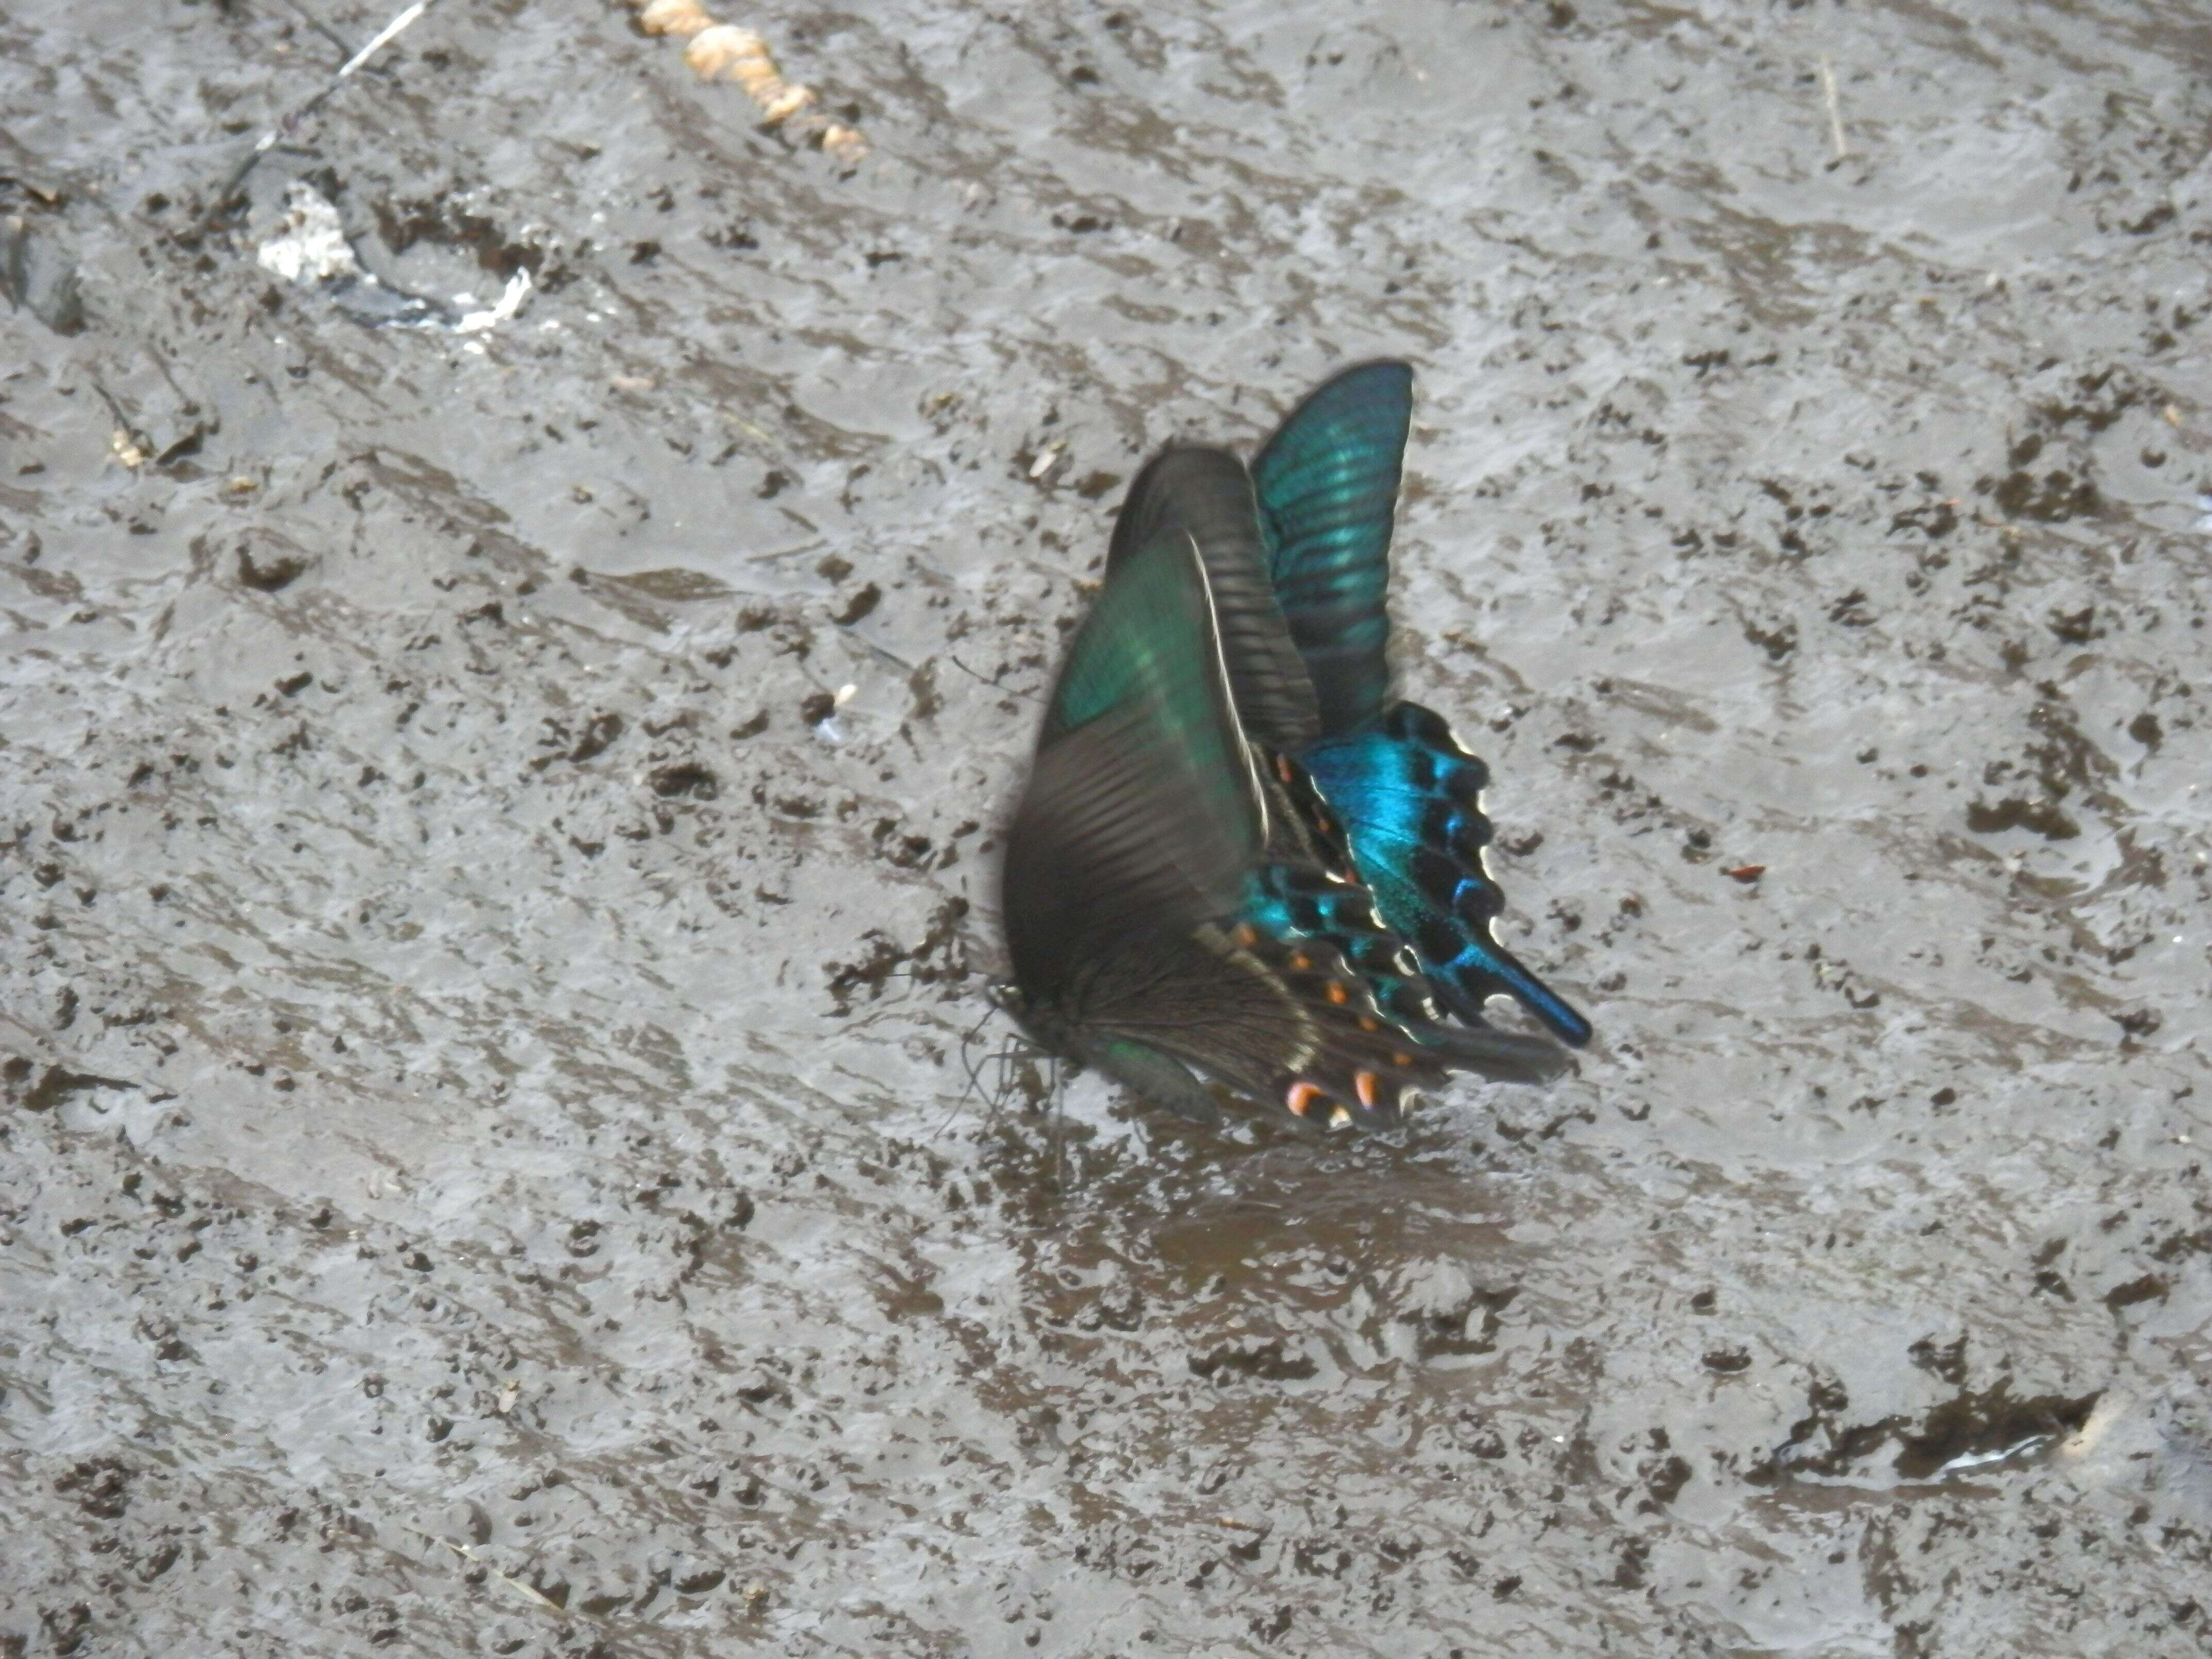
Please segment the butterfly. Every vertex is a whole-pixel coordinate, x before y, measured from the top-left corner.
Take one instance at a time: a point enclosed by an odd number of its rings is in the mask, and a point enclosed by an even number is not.
[[[1301,768],[1338,823],[1352,866],[1387,927],[1412,944],[1433,992],[1459,1018],[1475,1024],[1489,996],[1509,993],[1570,1046],[1584,1046],[1593,1033],[1587,1019],[1516,958],[1495,937],[1504,897],[1485,863],[1495,831],[1481,805],[1489,771],[1432,709],[1395,696],[1387,655],[1389,551],[1412,410],[1412,369],[1399,361],[1352,366],[1323,383],[1285,419],[1248,467],[1230,451],[1194,446],[1172,446],[1154,458],[1133,481],[1116,526],[1108,570],[1160,534],[1182,530],[1198,545],[1217,599],[1237,705],[1255,739]]]
[[[1073,638],[1047,704],[1032,768],[1007,834],[1000,899],[1013,979],[999,995],[1031,1037],[1049,1050],[1095,1068],[1152,1103],[1205,1122],[1220,1115],[1202,1075],[1238,1095],[1332,1127],[1387,1127],[1413,1096],[1456,1068],[1529,1082],[1555,1074],[1565,1057],[1548,1039],[1448,1024],[1411,948],[1384,923],[1345,858],[1334,855],[1304,775],[1249,737],[1237,696],[1267,690],[1267,674],[1299,667],[1297,653],[1255,607],[1224,608],[1198,534],[1179,525],[1161,529],[1112,561],[1101,592]],[[1299,719],[1296,691],[1286,692],[1284,717]]]

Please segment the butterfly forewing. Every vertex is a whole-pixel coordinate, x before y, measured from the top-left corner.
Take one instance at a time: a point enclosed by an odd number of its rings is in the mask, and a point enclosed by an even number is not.
[[[1227,687],[1202,568],[1189,536],[1171,532],[1136,555],[1108,583],[1074,639],[1049,701],[1036,759],[1011,830],[1003,876],[1003,907],[1017,981],[1027,995],[1050,1002],[1064,997],[1079,967],[1133,940],[1177,934],[1233,905],[1266,835],[1265,811]]]
[[[1109,576],[1163,533],[1182,531],[1193,537],[1205,565],[1237,713],[1249,738],[1271,749],[1294,750],[1318,739],[1322,730],[1312,683],[1271,586],[1252,477],[1243,460],[1229,450],[1177,445],[1156,454],[1133,481],[1115,523],[1107,566]]]

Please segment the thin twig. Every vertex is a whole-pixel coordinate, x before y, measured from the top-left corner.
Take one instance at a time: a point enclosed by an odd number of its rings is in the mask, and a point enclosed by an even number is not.
[[[219,189],[205,216],[210,219],[233,199],[240,185],[263,156],[282,139],[293,133],[300,124],[387,44],[421,17],[435,0],[414,0],[365,46],[337,70],[331,80],[283,115],[255,144]]]
[[[528,1584],[501,1571],[467,1545],[459,1544],[411,1527],[407,1528],[432,1543],[441,1546],[470,1564],[483,1567],[490,1576],[531,1601],[559,1616],[568,1617],[565,1608]]]
[[[1007,687],[998,678],[986,677],[967,665],[954,653],[947,653],[947,659],[958,669],[980,683],[1002,693],[1008,693],[1034,702],[1042,701],[1033,693],[1017,687]]]
[[[286,1],[308,27],[323,37],[337,51],[342,64],[354,56],[354,47],[333,28],[313,15],[301,0]]]
[[[388,24],[337,71],[337,80],[342,81],[366,64],[369,58],[420,17],[431,3],[431,0],[416,0],[394,16]]]
[[[1835,76],[1826,55],[1819,60],[1819,70],[1823,86],[1835,153],[1835,159],[1838,163],[1849,158],[1850,152],[1845,139],[1840,118],[1838,97]]]
[[[885,660],[910,676],[918,671],[917,666],[884,647],[867,638],[851,624],[841,622],[832,622],[835,627],[864,649]]]
[[[118,432],[130,447],[128,454],[119,448],[115,452],[126,465],[134,468],[154,458],[155,447],[151,438],[130,418],[115,396],[96,379],[93,382],[96,392],[110,410]],[[138,459],[129,459],[131,454],[137,455]]]

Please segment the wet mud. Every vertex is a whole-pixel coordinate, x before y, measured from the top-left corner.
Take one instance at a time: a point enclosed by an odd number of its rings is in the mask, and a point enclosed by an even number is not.
[[[254,138],[386,21],[380,7],[179,6],[30,3],[0,16],[0,1654],[2198,1654],[2212,1645],[2212,1205],[2206,1200],[2207,768],[2212,27],[2177,0],[2000,4],[1468,3],[773,7],[743,19],[869,148],[857,168],[776,132],[615,6],[440,5],[248,173],[234,209],[212,199]],[[993,860],[1048,671],[1103,556],[1108,513],[1148,448],[1180,433],[1248,444],[1330,368],[1388,352],[1419,370],[1395,592],[1406,682],[1490,761],[1510,944],[1598,1022],[1577,1075],[1539,1092],[1460,1082],[1389,1141],[1186,1130],[1078,1079],[1055,1119],[1034,1072],[994,1108],[967,1096],[961,1053],[997,963]],[[299,181],[335,204],[367,270],[459,315],[532,276],[520,313],[481,332],[381,327],[257,263]]]

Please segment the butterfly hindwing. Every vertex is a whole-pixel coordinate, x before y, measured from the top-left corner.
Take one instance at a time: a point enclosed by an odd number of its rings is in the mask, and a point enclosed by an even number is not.
[[[1238,938],[1252,931],[1286,949],[1326,958],[1331,977],[1352,982],[1353,1020],[1370,1034],[1381,1025],[1395,1050],[1411,1050],[1420,1066],[1471,1070],[1498,1080],[1539,1082],[1557,1073],[1565,1063],[1562,1051],[1548,1040],[1504,1032],[1482,1024],[1464,1027],[1448,1024],[1436,987],[1406,939],[1381,915],[1368,889],[1340,866],[1276,864],[1254,872],[1239,919]],[[1347,1001],[1334,983],[1319,987],[1324,999],[1334,1006]]]
[[[1504,896],[1485,867],[1484,852],[1494,835],[1480,799],[1489,775],[1482,762],[1460,744],[1441,717],[1419,704],[1401,701],[1376,726],[1307,750],[1300,760],[1338,817],[1352,859],[1384,921],[1414,945],[1438,995],[1462,1018],[1479,1021],[1484,999],[1501,992],[1516,997],[1566,1043],[1580,1047],[1592,1033],[1587,1020],[1522,964],[1494,936]]]
[[[1385,360],[1346,368],[1316,389],[1282,422],[1252,464],[1260,519],[1275,595],[1316,689],[1324,732],[1349,732],[1379,714],[1390,696],[1391,678],[1387,658],[1389,550],[1410,422],[1412,370],[1403,362]]]
[[[1376,362],[1346,369],[1309,395],[1265,446],[1252,468],[1276,596],[1316,686],[1327,739],[1296,752],[1342,824],[1352,860],[1388,925],[1413,945],[1437,994],[1461,1018],[1478,1023],[1486,997],[1511,994],[1566,1042],[1581,1047],[1592,1035],[1588,1021],[1523,966],[1494,937],[1504,896],[1486,870],[1482,852],[1492,833],[1479,801],[1487,769],[1455,740],[1443,720],[1418,704],[1389,702],[1385,599],[1389,549],[1411,410],[1411,369],[1402,362]]]

